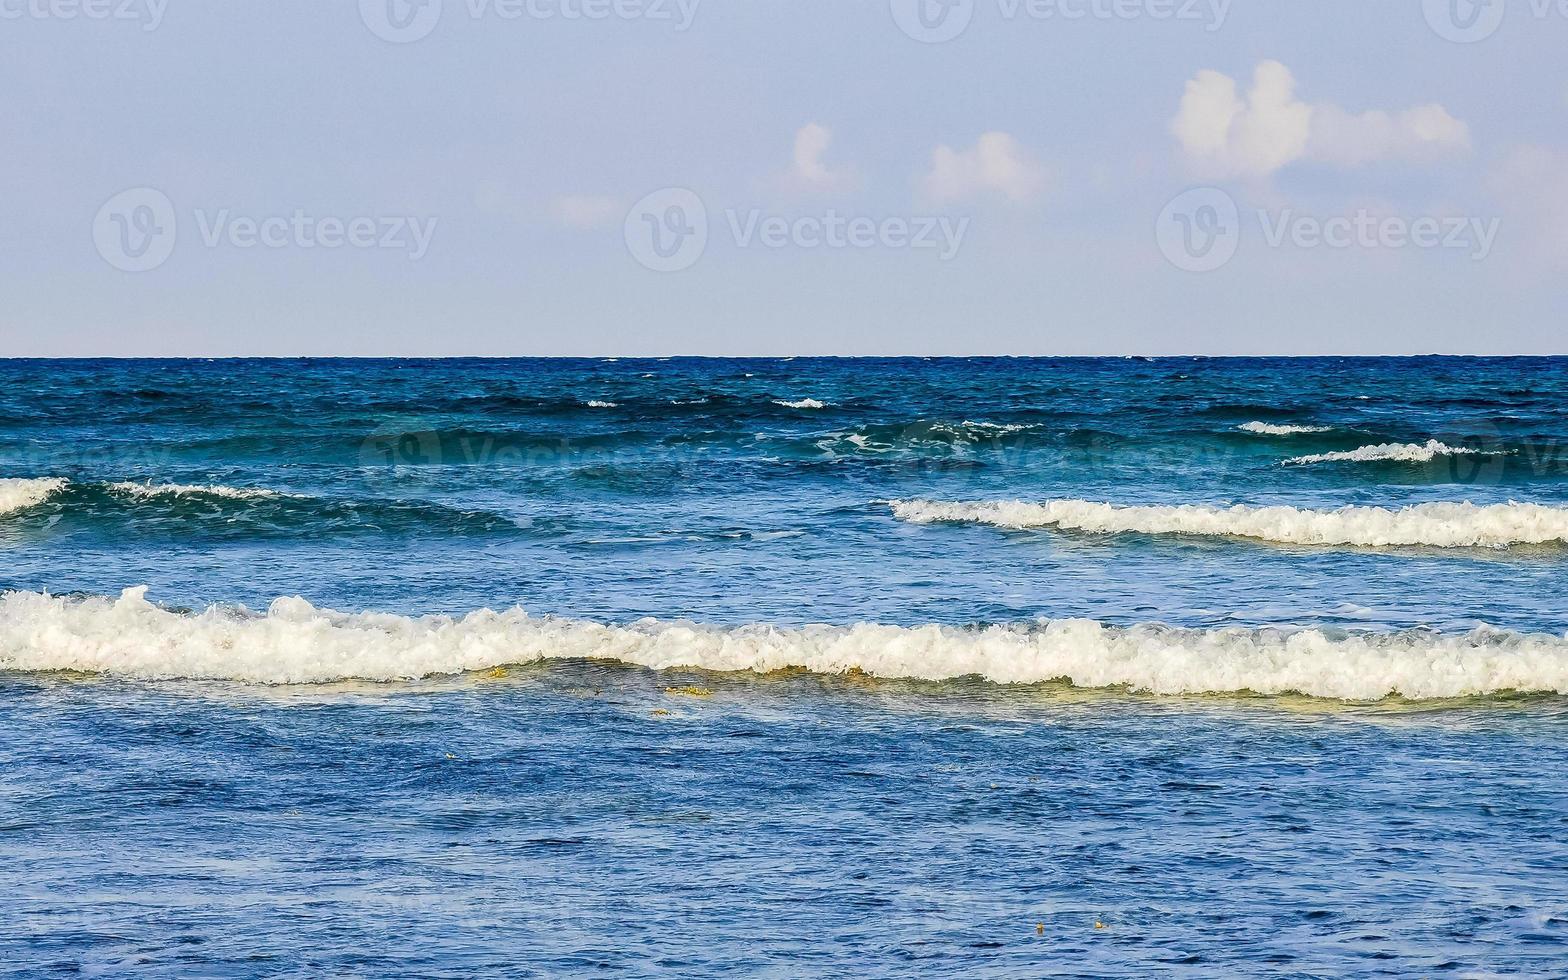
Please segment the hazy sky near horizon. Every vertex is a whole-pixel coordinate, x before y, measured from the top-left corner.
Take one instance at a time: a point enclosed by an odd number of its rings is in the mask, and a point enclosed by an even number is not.
[[[1299,354],[1568,352],[1568,5],[1538,0],[1233,0],[0,0],[0,323],[3,355]]]

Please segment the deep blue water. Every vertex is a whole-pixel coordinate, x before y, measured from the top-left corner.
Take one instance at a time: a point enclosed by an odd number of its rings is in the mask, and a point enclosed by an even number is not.
[[[0,361],[0,479],[63,481],[1,514],[0,621],[0,877],[9,895],[0,959],[14,976],[911,975],[1568,975],[1568,687],[1568,545],[1556,540],[1491,548],[1299,544],[1208,534],[1109,533],[898,520],[888,501],[1081,501],[1136,505],[1285,505],[1306,511],[1448,502],[1568,506],[1568,359],[787,360]],[[588,660],[468,659],[422,678],[402,667],[430,616],[515,607],[576,622],[693,621],[738,637],[808,624],[1031,628],[1038,620],[1093,619],[1142,643],[1156,624],[1241,638],[1318,630],[1332,644],[1389,636],[1418,655],[1389,670],[1388,690],[1407,694],[1436,677],[1464,696],[1337,698],[1250,690],[1263,667],[1244,655],[1224,684],[1180,678],[1159,653],[1127,684],[993,683],[942,665],[948,647],[895,646],[901,671],[879,666],[877,640],[836,670],[733,673]],[[1458,654],[1420,653],[1485,625],[1485,656],[1530,657],[1525,691],[1444,681]],[[388,614],[277,639],[302,613],[246,614],[295,595],[321,609]],[[295,680],[351,633],[353,654],[326,684],[256,684],[272,664]],[[1424,459],[1288,460],[1434,441],[1443,449]],[[1326,690],[1384,662],[1336,660]],[[155,608],[113,599],[142,584]],[[1259,434],[1249,423],[1322,430]],[[655,659],[680,661],[678,634]]]

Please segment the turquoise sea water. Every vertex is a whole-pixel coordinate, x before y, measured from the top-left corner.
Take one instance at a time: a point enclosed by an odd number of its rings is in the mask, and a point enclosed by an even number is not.
[[[1293,360],[11,361],[0,371],[0,722],[0,873],[11,895],[0,960],[14,976],[911,975],[1568,975],[1566,557],[1568,360],[1434,358]],[[988,508],[1015,503],[1065,506],[1049,521]]]

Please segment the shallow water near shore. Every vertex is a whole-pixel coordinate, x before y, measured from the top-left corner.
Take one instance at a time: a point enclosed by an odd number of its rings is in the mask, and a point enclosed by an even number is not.
[[[475,972],[786,975],[830,973],[852,961],[858,975],[1138,972],[1373,975],[1551,973],[1567,940],[1568,702],[1556,697],[1351,706],[1318,699],[1144,696],[1049,685],[1006,689],[981,682],[917,683],[803,674],[755,677],[569,662],[411,684],[283,687],[38,675],[4,681],[0,717],[9,731],[0,786],[9,816],[0,851],[14,897],[0,956],[21,976],[50,971],[111,975],[471,975]]]

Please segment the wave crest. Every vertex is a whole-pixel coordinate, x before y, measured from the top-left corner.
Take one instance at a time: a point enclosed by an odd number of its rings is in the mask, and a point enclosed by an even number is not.
[[[1002,685],[1065,681],[1081,688],[1127,688],[1164,695],[1254,691],[1369,702],[1396,695],[1419,700],[1494,694],[1507,691],[1568,693],[1568,639],[1483,630],[1462,636],[1431,633],[1362,634],[1270,629],[1188,630],[1150,624],[1121,629],[1085,619],[971,629],[931,625],[910,628],[880,625],[784,627],[754,625],[731,629],[647,620],[625,627],[483,610],[459,618],[340,613],[316,608],[301,598],[278,599],[263,616],[215,607],[199,614],[176,613],[149,603],[141,586],[117,598],[68,599],[19,591],[0,596],[0,669],[18,671],[85,671],[148,679],[217,679],[269,684],[323,683],[345,680],[395,681],[456,674],[513,664],[572,659],[614,661],[656,669],[685,668],[764,673],[793,667],[831,675],[857,670],[880,677],[937,680],[976,676]]]
[[[1180,534],[1248,538],[1283,544],[1357,546],[1494,547],[1568,542],[1568,507],[1513,502],[1485,506],[1468,503],[1427,503],[1396,508],[1348,506],[1332,510],[1313,510],[1284,506],[1244,506],[1181,505],[1126,506],[1078,500],[1060,500],[1038,503],[1007,501],[965,503],[912,500],[890,502],[895,517],[915,523],[976,523],[1018,529],[1050,527],[1100,533]]]
[[[29,508],[38,505],[67,486],[69,482],[63,478],[35,478],[29,479],[8,478],[0,480],[0,515]]]
[[[261,488],[238,488],[215,484],[207,485],[183,484],[161,484],[125,482],[107,484],[106,489],[112,492],[141,499],[160,497],[179,497],[200,496],[239,500],[268,499],[289,496],[278,491]]]
[[[1505,451],[1491,452],[1447,445],[1432,438],[1424,444],[1400,444],[1392,443],[1360,447],[1354,450],[1307,455],[1285,460],[1283,465],[1302,465],[1327,462],[1369,462],[1374,461],[1429,462],[1438,456],[1479,455],[1505,455]]]
[[[1332,431],[1332,426],[1302,425],[1278,425],[1255,421],[1251,421],[1237,426],[1240,431],[1261,435],[1280,436],[1298,434],[1323,433]]]

